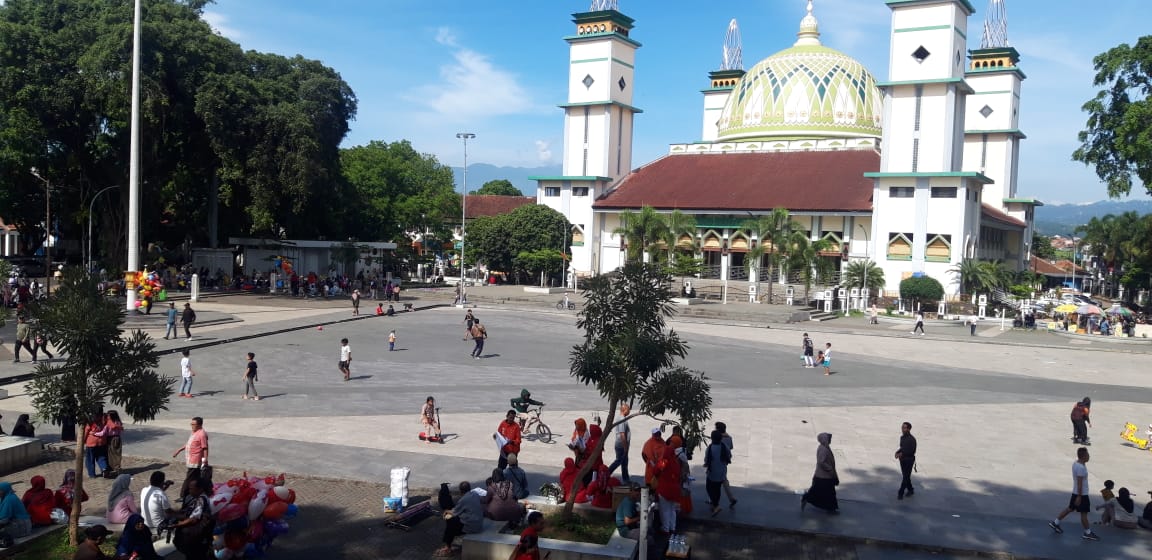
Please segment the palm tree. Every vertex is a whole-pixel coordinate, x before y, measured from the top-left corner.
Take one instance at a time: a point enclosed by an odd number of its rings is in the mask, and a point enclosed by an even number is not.
[[[851,287],[857,287],[866,288],[870,290],[875,289],[880,295],[885,284],[884,271],[873,261],[869,259],[859,260],[849,262],[844,273],[844,283]]]
[[[990,280],[986,277],[987,270],[981,266],[981,262],[974,258],[964,258],[948,271],[959,276],[960,283],[961,295],[965,294],[972,295],[979,291],[981,287],[990,283]]]
[[[613,234],[621,236],[627,242],[627,260],[631,262],[639,262],[643,261],[645,253],[650,253],[656,248],[657,244],[664,236],[667,228],[661,215],[649,206],[644,206],[639,213],[626,210],[620,213],[621,226],[613,230]]]
[[[768,290],[767,299],[771,304],[773,287],[772,278],[775,268],[780,264],[782,256],[780,252],[781,246],[786,246],[791,233],[802,226],[791,220],[788,210],[784,208],[774,208],[769,214],[761,216],[757,219],[747,221],[741,226],[746,230],[752,232],[757,238],[758,246],[768,245],[759,255],[766,256],[768,271]],[[752,250],[746,258],[752,259]]]
[[[820,258],[820,253],[831,249],[831,243],[823,239],[812,241],[802,232],[793,232],[790,242],[787,265],[789,269],[795,269],[799,271],[804,285],[804,301],[806,305],[809,301],[810,288],[816,278],[826,276],[829,266],[825,259]]]
[[[691,245],[691,249],[694,255],[696,247],[696,221],[694,216],[690,214],[686,214],[678,210],[673,210],[670,214],[662,216],[665,226],[665,237],[663,240],[667,247],[667,254],[669,266],[673,261],[673,256],[676,251],[680,249],[679,241],[682,236],[689,236],[692,240]]]

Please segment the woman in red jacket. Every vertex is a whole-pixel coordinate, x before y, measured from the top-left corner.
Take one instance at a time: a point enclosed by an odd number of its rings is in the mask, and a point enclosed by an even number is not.
[[[659,508],[662,531],[667,534],[675,534],[676,526],[676,506],[680,503],[682,496],[681,465],[672,446],[666,446],[663,456],[658,462],[656,475],[657,483],[656,491],[659,498]]]
[[[52,525],[51,512],[55,505],[55,497],[54,492],[46,488],[46,481],[44,477],[38,475],[31,478],[30,482],[31,486],[23,495],[22,501],[31,518],[33,527]]]

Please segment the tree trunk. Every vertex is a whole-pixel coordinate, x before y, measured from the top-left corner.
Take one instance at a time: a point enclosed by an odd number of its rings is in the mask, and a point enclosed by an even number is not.
[[[68,527],[69,539],[69,545],[74,546],[79,543],[78,536],[78,525],[82,504],[84,472],[84,424],[78,424],[78,435],[76,443],[75,462],[74,467],[76,474],[71,511],[69,513],[69,523]]]
[[[596,445],[589,453],[589,458],[581,468],[577,474],[570,489],[567,489],[568,498],[563,511],[563,518],[571,518],[575,503],[575,497],[578,489],[584,478],[592,468],[593,462],[590,458],[602,454],[606,442],[609,436],[609,432],[604,431]],[[611,429],[615,427],[613,424],[619,403],[619,399],[611,399],[606,425]],[[630,446],[632,442],[630,438],[629,442]]]

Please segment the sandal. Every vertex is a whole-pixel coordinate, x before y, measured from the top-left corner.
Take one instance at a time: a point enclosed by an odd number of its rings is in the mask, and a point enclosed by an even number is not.
[[[452,557],[455,553],[454,549],[448,548],[442,548],[444,547],[438,549],[433,553],[433,557]]]

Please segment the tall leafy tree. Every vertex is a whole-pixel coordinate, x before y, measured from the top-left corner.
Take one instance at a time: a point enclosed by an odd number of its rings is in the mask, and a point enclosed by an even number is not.
[[[509,181],[505,179],[496,179],[485,183],[477,190],[469,194],[484,195],[513,196],[524,196],[524,194]]]
[[[775,208],[770,213],[745,222],[742,227],[756,236],[758,244],[766,247],[762,253],[764,257],[764,264],[768,269],[768,286],[767,301],[772,302],[773,284],[772,278],[776,269],[782,262],[788,241],[793,231],[798,230],[802,227],[791,219],[789,211],[784,208]]]
[[[794,232],[791,238],[791,246],[789,250],[788,268],[800,271],[800,277],[804,287],[804,300],[806,304],[810,301],[810,289],[817,277],[823,277],[820,267],[824,259],[820,256],[822,252],[827,251],[831,248],[831,243],[823,239],[813,241],[803,232]]]
[[[82,427],[88,416],[110,404],[136,422],[151,420],[162,410],[166,410],[175,380],[158,374],[155,346],[147,334],[138,330],[126,335],[123,331],[124,310],[118,302],[104,297],[98,289],[97,280],[77,268],[67,268],[58,288],[47,302],[34,308],[33,313],[40,319],[40,327],[66,357],[64,361],[40,362],[27,389],[38,416],[45,419],[72,419]],[[71,542],[75,542],[81,502],[75,499],[70,515],[69,530]],[[75,461],[77,495],[83,494],[83,454],[77,451]]]
[[[711,412],[710,387],[703,373],[690,370],[677,363],[687,355],[688,345],[665,322],[674,314],[670,278],[659,265],[629,261],[616,275],[599,275],[588,280],[588,288],[583,292],[585,303],[576,325],[584,331],[584,342],[573,347],[570,362],[571,375],[582,384],[595,386],[608,405],[605,433],[609,433],[622,421],[641,415],[657,418],[673,414],[677,423],[684,427],[686,441],[698,441]],[[619,405],[625,402],[632,404],[632,413],[626,418],[616,418]],[[571,487],[564,514],[571,515],[576,489]],[[587,461],[576,478],[576,485],[592,467],[592,461]],[[604,437],[590,453],[594,456],[603,452],[605,442],[610,438]]]
[[[941,300],[944,296],[944,289],[940,282],[933,278],[928,276],[914,277],[916,276],[903,279],[899,286],[900,295],[902,299],[912,301],[917,308],[921,303]]]
[[[881,295],[886,282],[883,269],[870,259],[851,261],[847,266],[844,273],[844,281],[848,286],[853,287],[867,288],[869,290]]]
[[[468,225],[465,247],[469,261],[485,263],[490,269],[511,273],[516,281],[523,281],[530,274],[538,274],[541,270],[561,272],[561,267],[553,258],[561,258],[561,252],[568,240],[567,236],[571,226],[563,215],[546,206],[531,204],[520,207],[504,215],[477,218]],[[550,263],[547,268],[541,268],[545,262]]]
[[[696,238],[696,231],[697,227],[696,220],[694,215],[684,213],[679,210],[674,210],[669,214],[662,216],[664,223],[664,237],[663,241],[667,250],[667,259],[669,263],[673,263],[673,256],[676,252],[688,250],[694,253],[697,247]],[[687,236],[692,240],[687,246],[682,246],[680,242],[681,238]]]
[[[1094,57],[1095,74],[1094,85],[1103,88],[1095,97],[1083,105],[1083,110],[1089,114],[1085,129],[1077,135],[1081,145],[1073,154],[1072,158],[1094,168],[1099,178],[1105,182],[1110,196],[1117,197],[1129,194],[1135,182],[1139,182],[1147,192],[1152,193],[1152,98],[1152,35],[1140,37],[1134,45],[1122,44]]]
[[[447,237],[447,224],[459,224],[461,203],[459,194],[454,191],[452,169],[442,164],[433,155],[420,153],[407,141],[387,142],[373,141],[365,145],[341,150],[341,166],[344,179],[351,187],[350,196],[356,201],[347,217],[349,233],[363,240],[393,240],[404,231],[429,229],[439,237]]]

